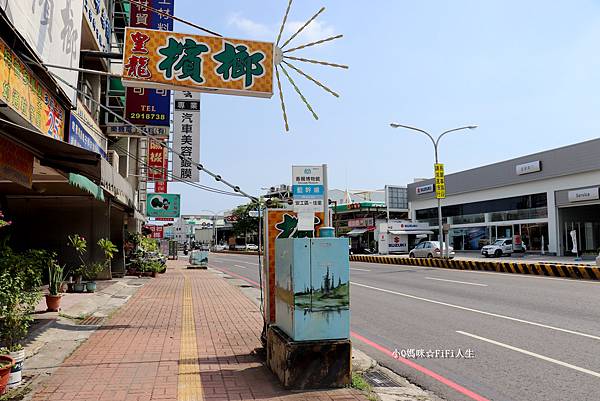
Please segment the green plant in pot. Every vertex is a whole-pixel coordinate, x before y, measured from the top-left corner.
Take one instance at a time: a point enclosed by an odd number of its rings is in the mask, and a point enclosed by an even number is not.
[[[116,253],[118,253],[118,249],[110,240],[103,238],[97,242],[98,246],[103,250],[105,261],[102,263],[95,262],[88,265],[84,274],[84,278],[88,280],[86,284],[86,290],[89,292],[95,292],[96,288],[96,284],[95,280],[98,274],[107,269],[110,269],[110,265],[111,261]]]
[[[18,386],[21,381],[22,365],[25,355],[21,342],[26,338],[29,327],[33,320],[33,313],[41,295],[39,289],[42,283],[41,267],[48,262],[48,254],[43,251],[30,250],[24,253],[15,253],[4,243],[0,243],[0,347],[4,347],[0,354],[7,354],[16,362],[12,368],[8,384],[10,388]]]
[[[45,295],[46,299],[47,311],[52,312],[58,312],[60,308],[60,303],[62,296],[61,290],[65,277],[64,267],[58,264],[54,258],[48,263],[49,285],[48,289],[50,294]]]
[[[74,292],[83,292],[85,288],[85,284],[81,282],[83,277],[87,269],[87,266],[85,261],[84,261],[83,257],[87,252],[87,242],[84,237],[83,237],[78,234],[68,235],[68,245],[76,251],[80,264],[79,266],[76,266],[71,269],[71,273],[73,277],[75,282],[74,287]]]

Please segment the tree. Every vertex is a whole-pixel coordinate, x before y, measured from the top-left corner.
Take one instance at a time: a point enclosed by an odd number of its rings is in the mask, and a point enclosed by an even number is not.
[[[252,210],[258,210],[258,202],[250,202],[250,203],[236,207],[233,211],[232,214],[235,220],[233,224],[233,231],[238,237],[243,235],[246,239],[248,234],[253,234],[258,232],[259,217],[250,217],[248,213]]]

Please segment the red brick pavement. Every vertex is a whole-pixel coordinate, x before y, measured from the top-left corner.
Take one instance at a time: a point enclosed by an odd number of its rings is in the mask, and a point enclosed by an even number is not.
[[[134,400],[138,401],[155,400],[171,401],[197,398],[190,398],[189,394],[178,394],[178,384],[180,380],[180,357],[182,334],[183,293],[186,280],[191,286],[198,358],[182,362],[199,367],[201,400],[247,400],[324,401],[367,400],[362,394],[352,389],[343,389],[326,391],[292,392],[282,389],[274,375],[264,366],[260,357],[254,351],[261,346],[259,338],[262,327],[262,319],[258,308],[237,288],[229,284],[226,280],[208,271],[183,269],[185,261],[170,261],[168,271],[141,288],[134,297],[72,354],[32,397],[34,401],[48,400],[109,401]]]

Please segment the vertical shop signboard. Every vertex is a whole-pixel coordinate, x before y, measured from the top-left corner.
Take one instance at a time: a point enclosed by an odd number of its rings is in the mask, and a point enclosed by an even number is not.
[[[153,140],[149,140],[148,157],[148,181],[165,181],[167,177],[167,173],[165,167],[165,161],[167,157],[167,148],[160,145],[165,145],[160,142]]]
[[[173,152],[173,177],[183,180],[195,182],[199,182],[199,171],[197,167],[194,163],[199,163],[200,155],[200,93],[187,91],[174,91],[174,109]]]
[[[435,182],[435,190],[437,199],[443,199],[446,197],[445,182],[444,169],[444,165],[440,163],[434,164]]]
[[[166,89],[157,89],[134,87],[128,87],[126,90],[126,118],[135,125],[156,126],[169,126],[170,112],[170,90]],[[164,31],[173,31],[173,20],[167,16],[156,13],[147,8],[140,5],[132,3],[130,11],[130,27],[154,29]],[[146,0],[143,3],[165,14],[174,15],[174,0]]]

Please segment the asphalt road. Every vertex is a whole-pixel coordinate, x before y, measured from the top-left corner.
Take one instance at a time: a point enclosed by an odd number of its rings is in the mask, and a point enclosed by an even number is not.
[[[448,400],[470,400],[577,401],[600,400],[600,283],[565,279],[419,267],[386,265],[351,262],[351,328],[354,345],[388,367],[420,386]],[[211,254],[209,265],[244,278],[253,283],[259,282],[257,256]],[[423,356],[417,357],[417,350],[423,350]],[[399,359],[392,357],[396,349]],[[458,349],[464,357],[459,357]]]

